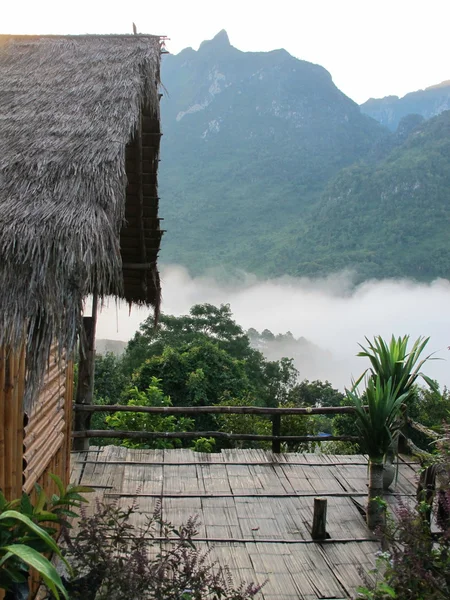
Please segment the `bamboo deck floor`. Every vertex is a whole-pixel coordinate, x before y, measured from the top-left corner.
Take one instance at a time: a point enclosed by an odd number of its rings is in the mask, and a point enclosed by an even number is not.
[[[189,450],[132,450],[114,445],[72,454],[72,480],[95,488],[99,496],[128,505],[137,498],[140,518],[152,513],[157,502],[161,500],[163,516],[177,526],[193,515],[198,515],[201,523],[196,544],[200,549],[213,547],[211,556],[231,568],[235,582],[269,581],[257,597],[263,600],[292,600],[345,599],[355,597],[356,587],[362,583],[360,569],[366,572],[373,567],[375,551],[379,550],[379,543],[370,535],[359,508],[365,504],[367,491],[367,459],[363,456],[354,456],[289,453],[277,454],[260,450],[228,450],[213,454],[196,453]],[[407,503],[415,494],[416,478],[415,465],[401,458],[397,482],[386,499],[392,507],[400,498]],[[326,497],[328,501],[327,530],[331,538],[323,543],[312,542],[310,533],[314,496]]]

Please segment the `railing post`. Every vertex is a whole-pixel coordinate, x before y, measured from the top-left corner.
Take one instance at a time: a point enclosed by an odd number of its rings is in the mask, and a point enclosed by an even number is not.
[[[314,508],[312,528],[312,540],[323,540],[327,539],[326,525],[327,507],[327,499],[320,497],[314,497]]]
[[[281,435],[281,416],[278,412],[278,414],[272,414],[272,435],[277,437]],[[279,439],[273,439],[272,442],[272,453],[281,453],[281,444]]]
[[[97,314],[97,294],[94,292],[93,298],[92,317],[83,317],[83,326],[80,335],[80,348],[78,377],[76,393],[76,404],[91,405],[93,401],[95,360],[95,337]],[[89,428],[92,413],[80,411],[75,411],[74,426],[75,431],[82,431],[90,429]],[[89,438],[74,438],[73,445],[73,450],[78,451],[85,451],[89,449]]]

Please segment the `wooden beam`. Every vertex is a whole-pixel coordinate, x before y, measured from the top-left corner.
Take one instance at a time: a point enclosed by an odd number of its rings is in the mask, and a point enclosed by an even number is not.
[[[81,431],[85,431],[89,428],[91,416],[91,412],[84,410],[88,407],[92,405],[94,388],[95,352],[95,334],[96,328],[98,296],[94,291],[92,305],[92,317],[83,317],[83,326],[80,335],[80,345],[78,372],[78,380],[76,394],[76,404],[79,408],[75,413],[74,429]],[[89,441],[87,437],[82,437],[79,439],[75,439],[73,446],[74,450],[80,451],[89,449]]]
[[[155,262],[148,262],[144,263],[123,263],[123,269],[126,270],[126,269],[133,270],[150,270],[154,268],[155,266]]]
[[[286,415],[322,415],[351,414],[355,412],[355,408],[351,406],[329,407],[314,407],[310,408],[302,407],[278,408],[270,407],[244,406],[196,406],[182,407],[178,406],[162,407],[137,406],[119,405],[94,405],[87,407],[75,404],[74,409],[92,412],[138,412],[160,414],[236,414],[271,415],[273,414]]]
[[[273,441],[275,438],[271,435],[233,434],[216,431],[162,432],[132,431],[120,430],[79,430],[72,433],[74,438],[90,438],[94,437],[103,438],[132,439],[194,439],[200,437],[212,437],[220,439],[235,440],[262,441]],[[351,441],[355,442],[360,439],[355,436],[329,436],[325,438],[321,436],[278,436],[277,440],[291,442]]]
[[[138,214],[137,214],[139,226],[139,249],[141,261],[143,264],[147,259],[146,245],[145,236],[144,211],[144,196],[143,173],[143,159],[142,136],[142,123],[143,119],[142,115],[142,111],[140,111],[137,130],[135,143],[136,145],[136,166],[137,186],[138,208]],[[145,272],[142,270],[140,286],[145,297],[147,296],[147,282]]]

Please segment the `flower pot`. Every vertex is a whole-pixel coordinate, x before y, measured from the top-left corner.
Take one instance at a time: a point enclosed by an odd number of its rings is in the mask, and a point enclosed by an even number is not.
[[[395,476],[395,471],[396,471],[395,467],[392,463],[392,462],[388,460],[384,463],[383,468],[383,489],[387,491],[394,480]]]

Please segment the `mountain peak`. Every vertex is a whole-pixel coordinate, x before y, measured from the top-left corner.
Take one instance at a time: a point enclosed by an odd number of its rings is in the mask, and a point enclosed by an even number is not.
[[[201,43],[199,50],[206,48],[206,47],[211,48],[225,48],[231,46],[229,38],[227,33],[225,29],[220,30],[211,40],[206,40]]]

